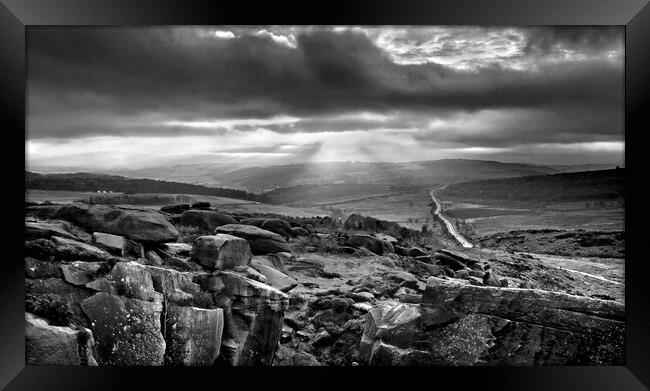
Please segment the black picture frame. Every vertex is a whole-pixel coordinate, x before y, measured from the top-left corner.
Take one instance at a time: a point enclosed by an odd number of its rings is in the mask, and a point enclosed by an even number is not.
[[[3,183],[1,187],[3,256],[0,260],[0,299],[0,385],[7,389],[80,390],[193,387],[190,383],[200,380],[217,388],[237,384],[246,388],[275,386],[282,387],[345,386],[382,387],[442,387],[449,383],[456,389],[598,390],[643,390],[650,386],[650,263],[646,255],[646,223],[649,219],[650,173],[646,143],[650,110],[650,7],[647,0],[499,0],[393,1],[268,2],[264,3],[199,1],[0,0],[0,123],[2,127],[2,150]],[[625,58],[626,270],[626,365],[618,367],[551,367],[361,368],[214,368],[24,367],[24,279],[22,234],[24,195],[24,170],[18,162],[25,159],[25,31],[31,25],[165,25],[169,24],[247,24],[478,25],[625,25]]]

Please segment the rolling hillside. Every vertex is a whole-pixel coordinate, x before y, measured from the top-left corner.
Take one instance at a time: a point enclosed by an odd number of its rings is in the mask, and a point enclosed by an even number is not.
[[[550,175],[542,175],[475,181],[450,185],[438,193],[443,200],[486,202],[492,201],[503,202],[572,202],[616,200],[624,198],[624,177],[625,169],[591,171]]]
[[[407,186],[417,186],[441,183],[456,183],[474,180],[555,173],[562,172],[549,167],[515,163],[504,163],[492,161],[446,159],[444,160],[399,163],[388,163],[342,162],[295,164],[291,165],[245,168],[225,173],[219,176],[219,182],[229,187],[245,189],[254,192],[267,191],[283,187],[306,185],[339,184],[361,184]]]

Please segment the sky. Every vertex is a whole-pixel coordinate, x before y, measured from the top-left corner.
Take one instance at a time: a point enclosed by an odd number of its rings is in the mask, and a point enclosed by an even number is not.
[[[545,164],[624,164],[624,36],[622,27],[330,26],[192,26],[132,28],[128,27],[32,27],[28,28],[26,168],[74,168],[86,171],[140,168],[192,163],[246,166],[333,161],[412,161],[457,158]]]

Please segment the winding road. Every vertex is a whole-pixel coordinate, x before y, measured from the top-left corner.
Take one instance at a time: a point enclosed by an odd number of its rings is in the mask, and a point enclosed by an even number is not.
[[[433,214],[438,216],[446,225],[447,229],[450,233],[463,247],[472,249],[473,245],[461,235],[457,231],[455,226],[442,214],[442,207],[440,203],[434,195],[434,191],[444,189],[447,185],[432,190],[429,192],[432,201],[435,205],[435,209],[433,212]]]

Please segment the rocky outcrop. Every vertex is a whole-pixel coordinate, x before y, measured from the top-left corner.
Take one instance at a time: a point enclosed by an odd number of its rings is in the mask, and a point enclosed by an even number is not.
[[[360,344],[360,354],[363,360],[371,361],[377,343],[386,343],[401,348],[407,348],[416,339],[421,328],[421,314],[419,306],[401,303],[393,305],[384,303],[376,306],[369,310],[366,316],[366,320]]]
[[[54,236],[51,237],[51,242],[56,246],[58,251],[72,252],[83,253],[88,253],[93,254],[99,257],[109,256],[108,252],[96,247],[76,240],[70,239]]]
[[[232,216],[214,211],[210,210],[188,210],[181,214],[178,224],[184,226],[190,226],[199,228],[203,233],[213,233],[216,228],[223,225],[232,224],[237,224],[237,221]]]
[[[240,220],[240,224],[243,224],[256,226],[265,230],[270,231],[282,236],[282,237],[287,238],[292,236],[292,228],[289,222],[285,220],[279,219],[253,218]]]
[[[56,236],[68,239],[79,240],[79,238],[73,234],[67,231],[63,223],[45,222],[25,222],[25,236],[26,240],[31,240],[43,238],[49,238],[53,236]]]
[[[218,227],[217,226],[216,233],[220,233],[227,234],[243,238],[249,242],[251,250],[254,255],[260,255],[283,252],[289,252],[291,251],[285,239],[276,233],[259,228],[254,226],[241,224],[231,224]]]
[[[233,272],[223,271],[220,276],[224,286],[219,299],[228,303],[224,307],[224,319],[225,323],[220,356],[218,362],[223,365],[272,365],[275,351],[280,338],[283,321],[284,312],[288,305],[289,299],[286,294],[272,287],[245,277]]]
[[[351,235],[347,241],[347,245],[357,248],[364,248],[378,255],[382,255],[388,253],[394,253],[394,248],[391,243],[377,237],[369,235],[358,234],[354,235]]]
[[[279,290],[283,292],[287,292],[291,290],[296,287],[298,283],[295,279],[276,269],[267,265],[257,262],[251,262],[251,267],[255,269],[265,277],[270,285]]]
[[[160,208],[160,211],[165,213],[176,214],[180,214],[190,209],[190,205],[184,203],[182,204],[167,205]]]
[[[211,366],[219,355],[223,326],[223,309],[204,309],[192,307],[183,307],[171,305],[167,308],[165,325],[167,346],[165,355],[169,363],[173,365],[196,366]]]
[[[82,302],[81,306],[91,322],[98,345],[98,364],[103,365],[122,365],[139,366],[162,365],[166,346],[161,329],[161,315],[163,307],[161,302],[149,302],[137,299],[132,299],[100,292]]]
[[[126,239],[122,236],[99,232],[94,232],[92,235],[91,243],[96,246],[103,249],[108,252],[114,255],[121,256],[126,256],[127,246]]]
[[[246,266],[250,263],[252,255],[250,247],[246,240],[238,237],[226,234],[217,234],[213,236],[203,236],[199,237],[194,241],[191,253],[191,259],[209,269],[231,269],[236,266]]]
[[[103,232],[123,236],[132,240],[144,242],[172,242],[178,240],[179,234],[175,227],[165,219],[163,215],[157,211],[146,209],[129,209],[102,205],[68,204],[57,210],[54,217],[68,221],[91,232]]]
[[[84,328],[74,329],[67,327],[50,325],[46,320],[29,313],[25,313],[25,361],[27,365],[42,365],[65,366],[79,365],[84,366],[97,366],[94,356],[95,341],[90,330]]]

